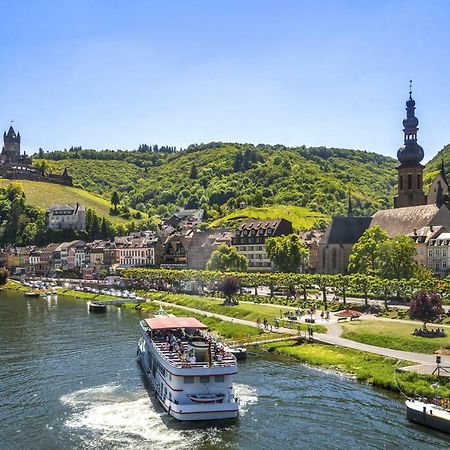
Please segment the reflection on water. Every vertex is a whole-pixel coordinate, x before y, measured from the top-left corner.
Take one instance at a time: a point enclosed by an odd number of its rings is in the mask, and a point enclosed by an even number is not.
[[[135,359],[136,344],[138,336],[138,317],[136,312],[109,307],[105,315],[89,314],[84,302],[67,299],[26,299],[20,294],[1,292],[0,297],[0,431],[2,450],[22,448],[169,449],[215,449],[330,448],[380,448],[436,449],[448,446],[448,436],[410,424],[405,419],[403,405],[400,399],[331,372],[310,368],[291,360],[271,354],[252,354],[247,362],[240,364],[235,386],[236,393],[240,400],[240,417],[236,421],[221,423],[181,423],[168,416],[149,394]]]

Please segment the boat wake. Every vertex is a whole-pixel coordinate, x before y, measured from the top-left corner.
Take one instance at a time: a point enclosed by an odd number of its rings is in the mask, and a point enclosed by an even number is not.
[[[239,413],[242,417],[248,411],[248,407],[252,405],[257,403],[257,390],[255,387],[244,384],[234,383],[234,390],[235,394],[239,399]]]
[[[82,389],[64,396],[60,400],[62,404],[68,407],[69,411],[64,421],[65,426],[76,431],[77,436],[81,437],[86,447],[105,448],[125,448],[129,449],[152,448],[176,449],[191,448],[205,441],[211,444],[221,438],[217,428],[206,425],[195,424],[191,430],[186,424],[182,425],[167,416],[165,412],[158,412],[153,405],[145,391],[131,392],[124,391],[120,385],[113,383],[86,389]],[[235,392],[239,399],[241,416],[247,412],[250,405],[257,404],[257,388],[244,384],[234,384]],[[168,421],[174,426],[167,426]]]
[[[166,413],[157,413],[148,397],[141,392],[131,393],[123,393],[117,384],[109,384],[101,386],[77,391],[61,398],[61,402],[71,408],[72,412],[65,421],[65,426],[85,433],[83,437],[84,444],[101,449],[101,440],[105,447],[124,448],[157,448],[178,449],[187,447],[186,437],[182,431],[170,429],[165,425],[162,418]]]

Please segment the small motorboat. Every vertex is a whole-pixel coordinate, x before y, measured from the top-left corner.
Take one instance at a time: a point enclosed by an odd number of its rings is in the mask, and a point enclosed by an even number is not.
[[[107,307],[106,303],[100,302],[90,302],[88,303],[89,307],[89,311],[91,312],[98,313],[102,313],[106,312],[106,307]]]
[[[24,294],[27,297],[38,297],[41,295],[37,292],[29,291]]]
[[[420,399],[418,400],[408,400],[405,402],[407,419],[415,423],[450,434],[450,410],[445,406],[438,404],[428,402],[426,399]]]
[[[227,352],[228,351],[235,356],[237,360],[242,360],[247,358],[247,349],[244,347],[231,347],[227,348]]]
[[[224,394],[191,394],[193,395],[188,395],[189,399],[195,402],[204,403],[220,403],[224,400],[225,396]]]

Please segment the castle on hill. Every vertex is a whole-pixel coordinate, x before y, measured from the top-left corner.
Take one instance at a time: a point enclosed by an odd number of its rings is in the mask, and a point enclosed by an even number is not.
[[[9,130],[3,134],[3,147],[0,156],[0,176],[4,178],[13,179],[49,182],[72,186],[72,178],[68,173],[66,167],[62,174],[45,173],[37,167],[33,165],[32,158],[25,153],[21,154],[21,138],[20,133],[16,133],[11,125]]]
[[[397,194],[394,198],[394,208],[390,209],[377,211],[372,217],[355,217],[352,212],[350,197],[347,216],[336,216],[320,239],[319,246],[317,271],[321,273],[332,274],[346,273],[349,259],[353,246],[367,229],[374,226],[379,226],[386,231],[390,238],[403,235],[410,235],[416,243],[420,240],[419,233],[425,233],[433,238],[437,229],[450,231],[450,211],[446,204],[449,198],[450,185],[446,177],[443,161],[441,169],[431,184],[426,195],[423,190],[423,172],[424,166],[420,163],[424,157],[424,151],[417,141],[417,136],[419,120],[415,115],[415,104],[410,87],[409,96],[406,102],[406,117],[403,121],[404,143],[397,152],[397,158],[400,164],[397,168],[398,175]],[[422,260],[421,255],[418,255],[418,260]],[[423,252],[423,248],[417,251]]]

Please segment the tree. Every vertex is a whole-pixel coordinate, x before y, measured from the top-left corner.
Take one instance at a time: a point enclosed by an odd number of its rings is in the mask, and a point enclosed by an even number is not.
[[[272,238],[268,238],[265,245],[267,254],[279,271],[284,272],[298,272],[301,268],[302,270],[307,266],[308,251],[303,241],[295,234],[291,234]]]
[[[189,177],[191,179],[197,179],[198,175],[198,172],[197,168],[195,164],[192,164]]]
[[[438,293],[430,291],[418,291],[413,297],[410,302],[409,316],[412,319],[423,321],[425,329],[427,322],[432,322],[438,319],[444,312],[440,295]]]
[[[353,247],[352,252],[349,258],[348,271],[351,272],[364,273],[368,275],[377,275],[380,271],[380,256],[381,258],[380,249],[381,245],[389,239],[387,233],[378,226],[374,226],[367,229],[358,240]]]
[[[229,305],[238,303],[232,301],[232,297],[238,292],[240,284],[239,278],[234,276],[228,276],[223,279],[219,285],[219,289],[224,295],[226,299],[225,304]]]
[[[111,196],[111,204],[113,204],[115,212],[116,210],[117,212],[117,207],[120,202],[120,198],[118,192],[114,190]]]
[[[5,285],[10,275],[9,271],[8,270],[4,268],[0,268],[0,286],[1,286]]]
[[[379,250],[380,264],[379,264],[382,277],[391,279],[393,278],[400,279],[413,277],[416,270],[417,264],[414,259],[416,252],[413,240],[407,236],[398,236],[381,243]]]
[[[224,272],[229,271],[238,271],[242,272],[247,270],[247,259],[242,255],[238,253],[236,248],[225,244],[221,244],[215,251],[213,251],[207,264],[207,270],[216,270]]]

